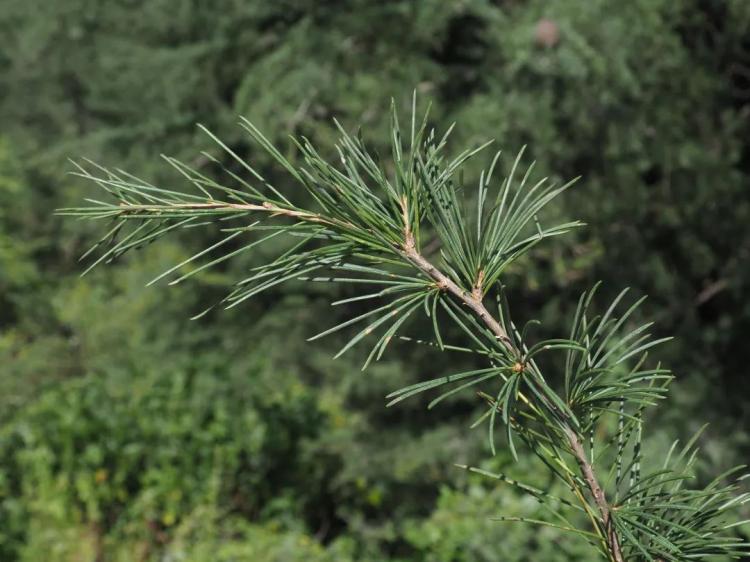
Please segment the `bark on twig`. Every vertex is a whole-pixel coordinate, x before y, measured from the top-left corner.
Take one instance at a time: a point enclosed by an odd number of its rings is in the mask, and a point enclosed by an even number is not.
[[[451,293],[473,311],[503,345],[514,354],[518,353],[504,328],[489,312],[484,305],[478,291],[467,292],[461,288],[450,278],[439,270],[420,254],[413,238],[408,232],[403,251],[405,257],[419,269],[435,281],[439,287]],[[598,511],[610,553],[614,562],[624,562],[620,541],[613,524],[611,514],[611,507],[608,502],[604,491],[597,479],[594,468],[587,456],[579,435],[568,425],[564,425],[563,431],[571,451],[577,463]]]

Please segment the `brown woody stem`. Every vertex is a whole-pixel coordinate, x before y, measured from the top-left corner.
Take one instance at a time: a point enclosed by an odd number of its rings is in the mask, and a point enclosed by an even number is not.
[[[579,435],[568,426],[564,426],[564,432],[569,443],[573,454],[578,464],[583,477],[587,484],[601,517],[602,524],[610,551],[615,562],[624,562],[619,542],[619,538],[612,522],[611,513],[611,508],[607,501],[604,491],[600,485],[595,474],[593,466],[589,461]]]
[[[506,331],[498,321],[491,315],[482,302],[481,291],[467,292],[459,286],[450,278],[435,267],[418,251],[413,237],[407,232],[406,239],[403,249],[403,255],[416,267],[435,281],[440,288],[452,294],[473,311],[476,315],[505,347],[514,354],[519,355],[514,346]],[[624,562],[620,542],[611,518],[611,508],[607,500],[603,489],[599,483],[592,464],[588,459],[580,437],[569,424],[565,424],[562,429],[571,452],[576,460],[583,478],[590,492],[599,514],[610,554],[614,562]]]
[[[288,216],[312,222],[325,222],[321,216],[312,213],[279,207],[269,203],[258,204],[244,203],[233,203],[217,201],[211,201],[203,203],[173,203],[162,205],[136,204],[121,203],[120,207],[124,212],[133,211],[146,211],[155,212],[178,209],[179,210],[216,210],[257,211],[266,212],[271,214]]]

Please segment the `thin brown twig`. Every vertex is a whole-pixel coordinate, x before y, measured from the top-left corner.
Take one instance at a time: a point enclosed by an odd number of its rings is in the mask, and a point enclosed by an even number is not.
[[[226,209],[244,212],[263,212],[268,213],[272,216],[287,216],[303,221],[334,226],[348,230],[356,228],[351,223],[321,216],[320,214],[277,206],[269,202],[264,202],[260,204],[246,203],[235,203],[219,201],[210,201],[203,203],[174,203],[158,205],[154,204],[133,204],[122,202],[119,207],[123,213],[134,211],[144,211],[156,213],[163,211],[178,210],[219,210]]]
[[[468,292],[459,287],[452,279],[439,270],[420,254],[413,238],[408,232],[403,249],[404,256],[420,270],[434,280],[440,288],[454,295],[476,314],[479,319],[486,325],[495,336],[508,350],[517,355],[518,353],[504,328],[489,312],[484,305],[481,298],[481,291]],[[580,437],[567,423],[563,428],[563,432],[588,488],[598,509],[610,553],[614,562],[624,562],[620,541],[613,524],[611,514],[611,509],[603,489],[597,479],[593,465],[588,459]]]

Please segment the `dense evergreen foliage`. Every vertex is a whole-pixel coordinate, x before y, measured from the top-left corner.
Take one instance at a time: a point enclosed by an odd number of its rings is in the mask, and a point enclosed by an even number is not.
[[[305,345],[304,339],[357,309],[330,310],[331,286],[289,285],[232,310],[187,320],[221,297],[233,279],[281,247],[197,276],[171,290],[143,288],[154,276],[219,238],[196,230],[80,280],[77,259],[96,238],[92,225],[53,219],[52,210],[93,195],[89,185],[65,175],[67,156],[85,156],[173,186],[180,178],[157,158],[162,151],[213,174],[211,159],[194,155],[215,147],[193,124],[201,121],[271,178],[280,172],[231,125],[243,114],[283,147],[289,133],[304,134],[324,148],[335,135],[334,114],[348,127],[362,123],[375,150],[388,155],[387,114],[391,95],[407,109],[412,88],[434,100],[433,119],[444,128],[456,119],[459,146],[492,136],[510,154],[526,144],[540,176],[584,177],[556,211],[588,222],[572,245],[546,245],[507,273],[520,318],[539,314],[550,334],[561,334],[582,289],[601,279],[604,299],[627,284],[654,297],[644,308],[675,341],[658,352],[681,379],[675,400],[650,423],[665,430],[646,444],[646,452],[667,449],[671,435],[690,436],[704,419],[713,422],[700,441],[710,465],[697,467],[701,479],[748,457],[745,378],[749,272],[748,117],[750,9],[744,1],[611,2],[344,2],[311,8],[302,2],[231,2],[221,8],[198,2],[34,2],[7,1],[0,16],[0,119],[0,361],[1,393],[0,559],[73,559],[90,554],[108,560],[156,559],[163,555],[255,560],[462,560],[585,559],[586,545],[560,533],[487,520],[500,514],[537,518],[540,507],[496,482],[456,470],[453,462],[519,475],[546,489],[545,470],[525,459],[516,464],[505,446],[492,458],[483,433],[467,429],[484,404],[470,393],[455,395],[429,414],[418,399],[386,411],[384,395],[425,377],[435,360],[430,351],[396,345],[363,375],[358,372],[368,352],[329,360],[345,339]],[[472,368],[471,358],[444,356],[446,370]],[[540,38],[538,22],[547,17],[558,33]]]

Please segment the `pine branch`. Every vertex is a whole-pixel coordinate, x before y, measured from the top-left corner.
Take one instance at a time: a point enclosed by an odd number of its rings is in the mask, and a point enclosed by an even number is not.
[[[421,255],[416,249],[414,239],[407,230],[405,237],[403,250],[405,257],[421,271],[436,281],[440,289],[449,292],[464,303],[492,332],[497,338],[511,352],[520,358],[523,354],[514,347],[506,331],[485,307],[481,299],[482,276],[481,271],[475,286],[475,291],[468,293],[456,285],[451,279],[441,272]],[[600,514],[602,527],[605,531],[609,549],[615,562],[624,562],[617,533],[612,523],[610,515],[611,508],[595,474],[594,468],[588,459],[579,436],[567,423],[563,428],[563,432],[568,441],[569,447],[577,462]]]
[[[376,302],[369,310],[313,336],[310,340],[359,326],[337,356],[376,336],[363,368],[380,359],[393,339],[433,345],[436,350],[478,354],[487,367],[435,377],[389,393],[389,406],[427,391],[441,391],[427,406],[472,388],[488,407],[473,426],[487,422],[491,452],[495,452],[495,426],[502,421],[510,453],[516,458],[518,440],[566,486],[571,496],[550,510],[559,523],[528,520],[575,532],[596,546],[608,560],[678,561],[718,554],[734,556],[750,553],[750,548],[730,535],[736,523],[726,522],[726,512],[750,500],[749,494],[738,494],[738,484],[723,484],[733,473],[723,475],[700,491],[686,488],[697,453],[692,441],[674,458],[671,450],[660,470],[643,473],[641,449],[645,409],[664,398],[672,376],[666,368],[648,366],[648,352],[669,338],[653,339],[650,323],[629,327],[642,298],[617,315],[628,290],[623,291],[601,315],[590,314],[597,287],[581,295],[568,337],[532,342],[528,334],[535,322],[516,327],[501,280],[507,267],[545,240],[582,226],[578,221],[543,226],[543,210],[573,183],[556,186],[544,179],[532,183],[533,163],[521,174],[522,150],[495,190],[492,180],[500,152],[481,175],[471,210],[459,171],[489,143],[447,158],[447,133],[440,138],[427,125],[427,114],[418,124],[415,99],[408,143],[404,146],[396,112],[392,112],[390,134],[394,172],[387,174],[359,137],[352,137],[339,125],[338,166],[326,161],[306,139],[295,140],[303,164],[294,166],[246,119],[240,125],[306,193],[312,208],[297,206],[214,134],[208,133],[221,149],[248,173],[246,178],[224,168],[227,183],[207,176],[174,159],[165,158],[198,192],[191,193],[162,189],[120,170],[110,170],[89,162],[79,165],[77,174],[106,191],[109,201],[90,199],[88,206],[60,210],[60,214],[114,222],[85,257],[101,252],[89,268],[112,260],[180,229],[218,223],[226,237],[161,274],[154,281],[173,276],[172,285],[280,236],[287,236],[287,249],[240,280],[222,302],[228,309],[290,280],[368,285],[372,290],[332,304]],[[425,342],[400,335],[420,309],[431,322],[435,342]],[[562,389],[552,387],[538,365],[540,355],[561,352]],[[460,346],[443,340],[441,325],[452,321],[468,341]],[[563,513],[574,508],[588,517],[594,532],[575,528]],[[500,480],[530,493],[543,502],[552,497],[504,476]],[[602,443],[595,431],[608,419],[616,423],[616,431]],[[178,270],[220,252],[185,274]],[[497,314],[491,313],[484,301],[497,297]],[[243,241],[237,249],[222,253],[226,243]],[[441,248],[438,256],[425,257],[426,247]],[[599,470],[609,460],[609,478]],[[478,386],[495,385],[490,394]]]

